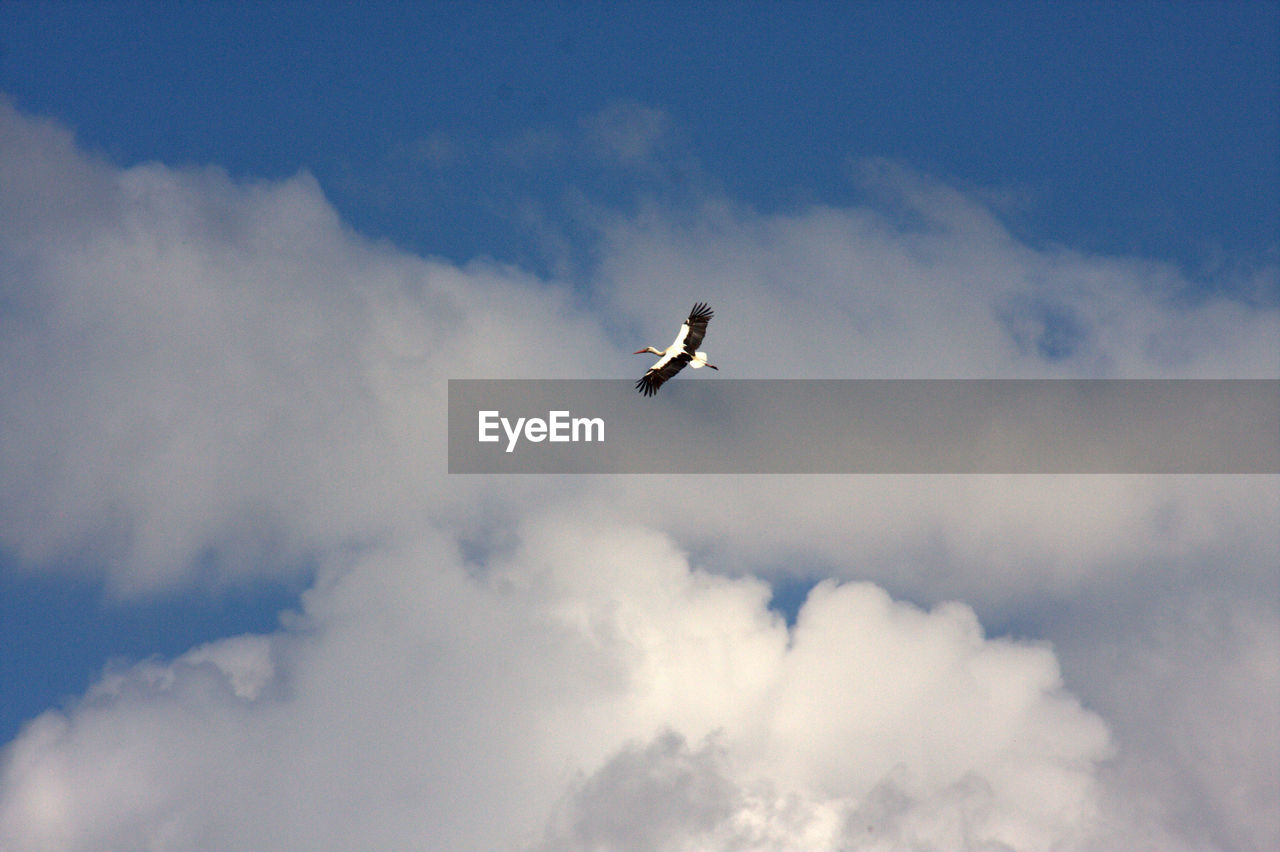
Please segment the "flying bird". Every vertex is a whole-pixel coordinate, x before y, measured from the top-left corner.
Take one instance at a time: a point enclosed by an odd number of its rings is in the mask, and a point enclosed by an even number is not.
[[[688,364],[696,369],[705,366],[718,370],[716,366],[708,362],[706,353],[696,349],[705,336],[708,321],[713,317],[713,312],[706,303],[699,302],[695,304],[673,343],[663,351],[649,346],[632,354],[652,353],[660,357],[636,383],[636,388],[645,396],[653,396],[663,383],[675,375]]]

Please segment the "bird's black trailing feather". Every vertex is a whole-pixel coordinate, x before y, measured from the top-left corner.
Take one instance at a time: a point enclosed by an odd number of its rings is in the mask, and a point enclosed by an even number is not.
[[[690,325],[697,323],[706,324],[714,315],[714,313],[705,302],[699,302],[694,305],[687,320]]]

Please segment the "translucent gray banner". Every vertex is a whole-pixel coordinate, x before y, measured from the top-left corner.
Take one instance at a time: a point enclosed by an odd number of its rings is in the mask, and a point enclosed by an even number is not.
[[[640,397],[629,380],[449,380],[449,473],[1280,473],[1280,380],[705,380],[700,378],[671,381],[653,398]]]

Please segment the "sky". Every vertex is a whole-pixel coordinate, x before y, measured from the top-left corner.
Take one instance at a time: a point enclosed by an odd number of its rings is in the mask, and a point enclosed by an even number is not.
[[[682,389],[722,378],[1280,378],[1280,3],[88,4],[0,3],[0,847],[7,849],[240,848],[742,849],[1045,848],[1271,849],[1280,844],[1280,483],[1275,475],[463,476],[447,474],[446,381],[461,378],[629,378],[646,365],[631,351],[666,339],[695,300],[716,309],[705,344],[721,371],[681,374]]]

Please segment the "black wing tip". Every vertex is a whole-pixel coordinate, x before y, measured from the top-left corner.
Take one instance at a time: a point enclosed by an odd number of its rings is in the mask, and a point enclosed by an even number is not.
[[[647,397],[653,396],[661,385],[662,381],[655,381],[652,376],[647,374],[636,381],[635,388],[643,395]]]
[[[688,318],[688,322],[704,322],[708,321],[713,317],[714,313],[707,303],[703,302],[697,302],[692,308]]]

